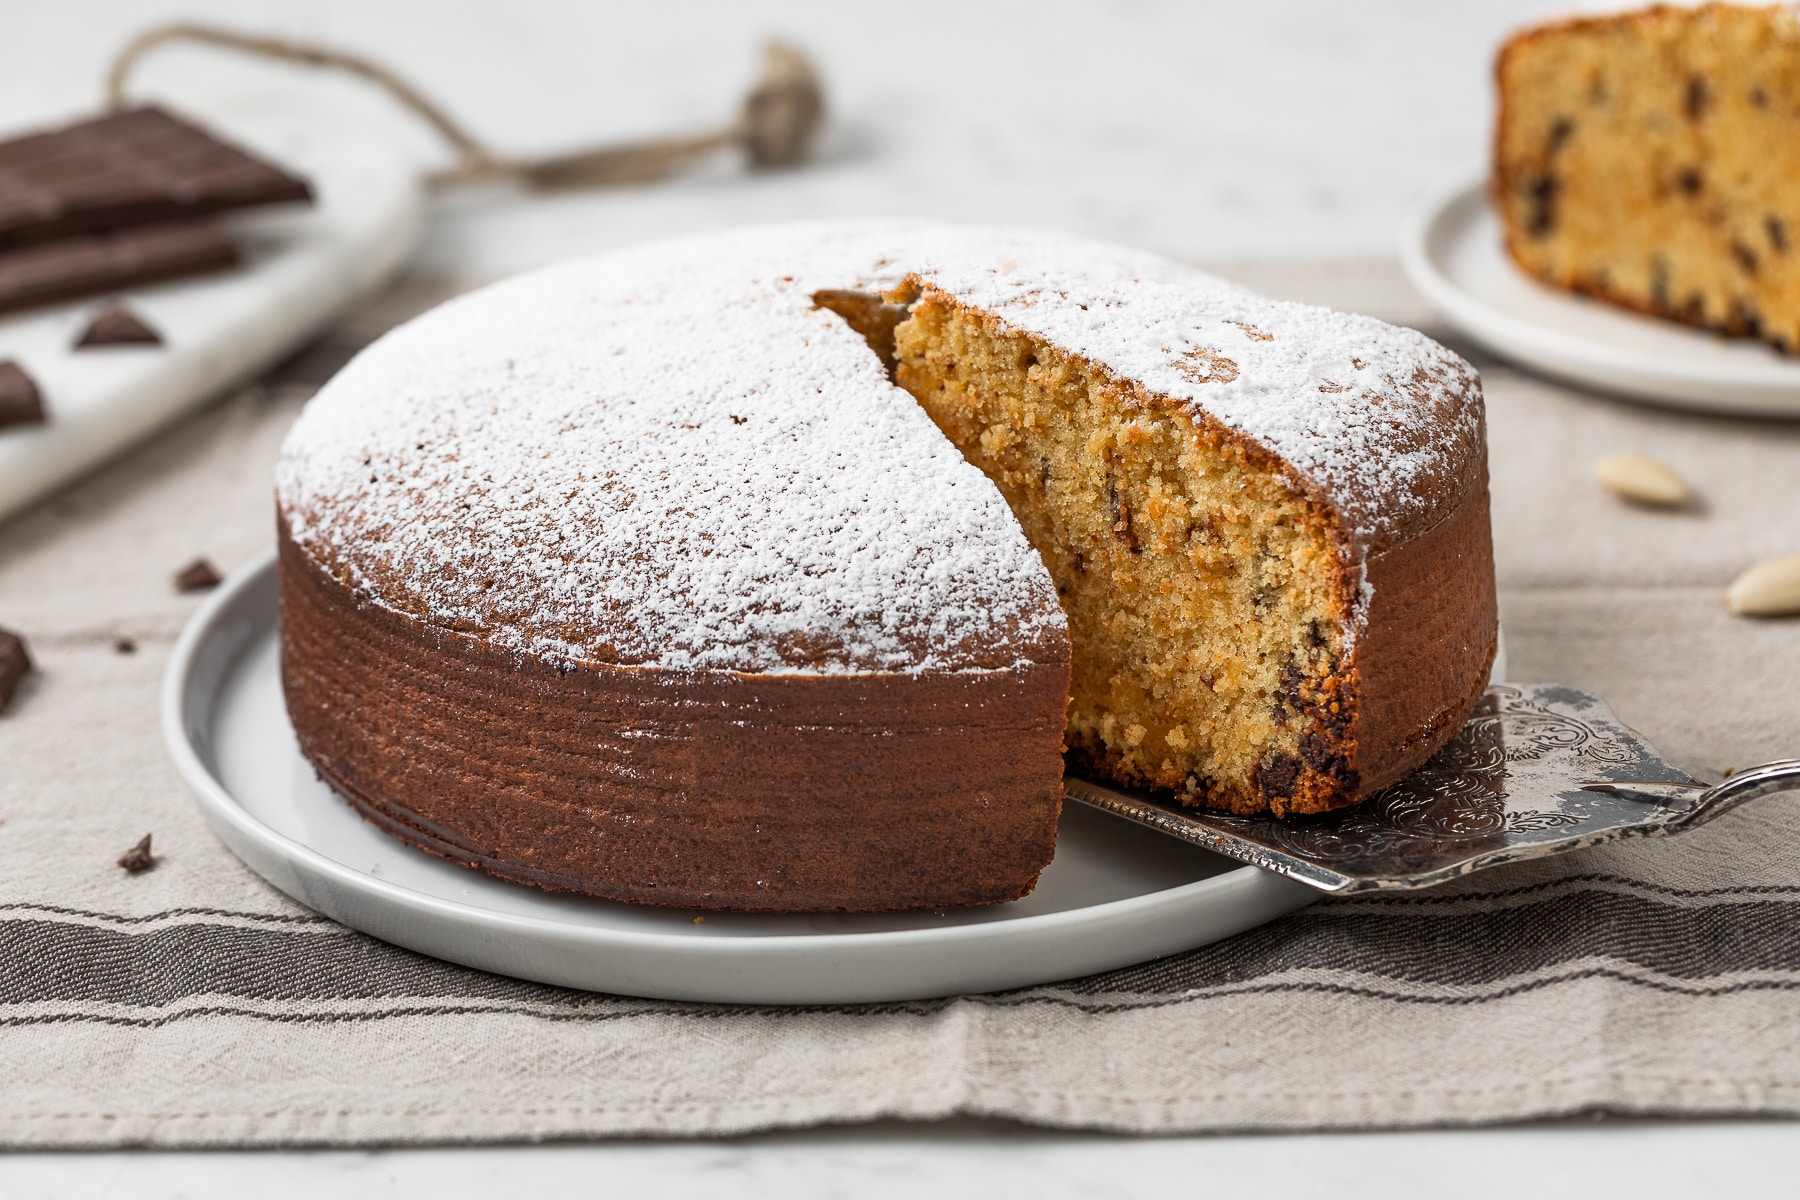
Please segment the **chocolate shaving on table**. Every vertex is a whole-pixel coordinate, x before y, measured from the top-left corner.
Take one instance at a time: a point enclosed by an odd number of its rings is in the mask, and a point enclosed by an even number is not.
[[[176,23],[147,30],[126,46],[113,63],[108,76],[108,103],[115,109],[125,107],[125,84],[136,61],[153,49],[169,42],[186,41],[221,47],[268,58],[345,71],[377,85],[434,128],[457,151],[457,165],[433,177],[440,184],[512,177],[544,190],[640,183],[666,177],[678,168],[727,148],[740,148],[756,170],[797,166],[808,155],[824,123],[826,109],[823,82],[810,60],[800,50],[778,41],[766,45],[762,72],[732,121],[720,128],[691,135],[667,137],[535,159],[510,158],[492,151],[431,100],[379,63],[343,51],[284,38],[253,36],[198,23]]]
[[[76,349],[112,346],[160,346],[163,340],[159,332],[122,302],[113,302],[96,309],[90,316],[86,327],[74,345]]]
[[[190,220],[228,210],[311,199],[307,182],[156,107],[142,107],[0,142],[0,246],[12,246],[125,227]]]
[[[33,379],[14,360],[0,361],[0,429],[17,425],[43,423],[46,419],[41,395]]]
[[[123,655],[134,655],[137,650],[137,645],[133,639],[121,636],[114,640],[113,648],[116,653]]]
[[[147,834],[117,860],[117,865],[130,873],[135,874],[151,869],[156,865],[157,860],[151,852],[152,834]]]
[[[25,675],[31,671],[32,664],[22,637],[10,630],[0,629],[0,713],[6,710]]]
[[[208,560],[202,557],[194,560],[181,569],[173,578],[178,592],[189,593],[210,590],[218,585],[222,580],[222,576]]]
[[[238,252],[227,230],[207,220],[152,225],[81,235],[0,250],[0,313],[169,279],[227,269],[238,264]]]

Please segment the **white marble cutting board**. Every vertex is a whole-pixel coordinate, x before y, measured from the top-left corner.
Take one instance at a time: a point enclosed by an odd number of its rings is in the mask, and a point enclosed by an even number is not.
[[[410,258],[422,231],[424,194],[418,170],[389,144],[288,94],[175,111],[309,179],[315,192],[314,206],[287,206],[229,216],[244,262],[229,272],[127,290],[119,294],[164,337],[162,347],[114,346],[72,351],[93,301],[73,302],[0,317],[0,360],[16,360],[39,385],[48,419],[45,424],[0,429],[0,521],[107,460],[203,403],[271,366],[312,337],[353,301],[378,286]]]

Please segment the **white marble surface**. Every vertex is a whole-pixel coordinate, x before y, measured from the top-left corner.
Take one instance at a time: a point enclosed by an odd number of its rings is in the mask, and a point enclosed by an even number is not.
[[[1203,260],[1391,254],[1405,216],[1444,181],[1480,171],[1486,150],[1492,48],[1509,28],[1571,6],[1557,0],[1462,0],[1447,4],[1140,0],[1108,4],[916,0],[906,5],[846,5],[817,0],[600,5],[561,0],[434,4],[429,21],[405,0],[88,0],[77,6],[3,0],[7,36],[0,39],[0,124],[56,119],[96,102],[106,60],[131,31],[177,14],[342,45],[390,62],[499,148],[524,153],[704,126],[730,114],[753,73],[758,41],[775,34],[805,45],[821,63],[831,92],[833,124],[819,163],[808,171],[746,180],[733,170],[706,171],[667,187],[521,202],[506,191],[460,194],[441,205],[425,255],[460,270],[494,273],[668,233],[795,217],[910,215],[1069,229]],[[418,155],[435,154],[430,141],[364,86],[226,58],[217,51],[170,47],[142,65],[144,91],[193,102],[271,80],[351,105]]]
[[[705,124],[730,110],[750,75],[755,40],[775,32],[802,42],[822,60],[832,88],[835,121],[819,165],[803,173],[747,179],[721,166],[662,188],[528,201],[499,189],[441,199],[426,238],[426,260],[463,273],[493,274],[662,234],[807,215],[919,215],[1075,229],[1203,260],[1389,255],[1408,212],[1447,179],[1480,170],[1486,138],[1489,54],[1505,29],[1553,10],[1540,1],[1457,3],[993,3],[922,0],[902,7],[811,3],[602,5],[538,0],[425,6],[393,0],[203,0],[61,4],[0,0],[0,128],[60,119],[95,103],[106,57],[135,29],[177,13],[339,43],[391,61],[501,147],[536,151]],[[1500,1130],[1137,1140],[965,1122],[830,1129],[718,1141],[360,1152],[29,1154],[0,1157],[0,1196],[485,1196],[527,1190],[625,1196],[1120,1196],[1154,1194],[1361,1196],[1794,1195],[1800,1131],[1783,1122],[1583,1122]],[[145,68],[146,89],[193,103],[280,74],[174,49]],[[431,143],[353,85],[308,79],[296,71],[270,84],[346,106],[395,136],[396,151],[430,161]]]
[[[62,1154],[14,1155],[0,1160],[0,1193],[14,1200],[138,1200],[176,1196],[189,1200],[306,1200],[429,1196],[438,1199],[505,1196],[660,1197],[669,1200],[882,1200],[923,1197],[1040,1200],[1053,1198],[1180,1197],[1337,1200],[1451,1197],[1462,1200],[1590,1200],[1621,1195],[1640,1200],[1774,1200],[1795,1195],[1800,1139],[1792,1124],[1579,1122],[1533,1128],[1265,1137],[1134,1139],[1032,1130],[989,1122],[961,1121],[920,1127],[895,1123],[716,1140],[383,1151]]]

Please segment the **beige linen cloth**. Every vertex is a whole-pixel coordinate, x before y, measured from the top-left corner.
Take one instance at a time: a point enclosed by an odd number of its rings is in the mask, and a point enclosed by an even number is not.
[[[1695,1114],[1800,1112],[1800,793],[1760,799],[1680,839],[1609,846],[1408,896],[1324,902],[1222,944],[1108,975],[997,995],[835,1009],[754,1009],[626,999],[541,987],[441,963],[366,938],[307,912],[253,876],[213,838],[165,757],[159,733],[158,684],[176,634],[200,601],[174,593],[170,574],[200,552],[230,569],[271,541],[270,470],[281,434],[311,390],[353,349],[446,289],[416,279],[276,375],[0,530],[0,624],[23,631],[40,666],[0,723],[0,1143],[21,1146],[421,1142],[642,1133],[705,1134],[828,1121],[979,1113],[1053,1125],[1149,1132],[1390,1126],[1508,1120],[1583,1110]],[[1800,621],[1750,621],[1726,614],[1721,589],[1748,562],[1800,549],[1800,426],[1665,413],[1575,392],[1479,357],[1487,387],[1501,606],[1515,680],[1555,680],[1600,694],[1671,759],[1701,777],[1800,752]],[[1439,331],[1389,263],[1249,267],[1236,273],[1272,294],[1322,301]],[[1706,499],[1696,510],[1665,515],[1626,508],[1590,482],[1593,458],[1628,448],[1675,463]],[[160,865],[129,877],[113,861],[152,830]]]

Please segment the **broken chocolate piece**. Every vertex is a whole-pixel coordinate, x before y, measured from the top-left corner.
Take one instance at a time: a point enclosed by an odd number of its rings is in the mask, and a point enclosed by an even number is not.
[[[144,107],[0,142],[0,245],[10,246],[147,223],[187,220],[237,208],[311,199],[306,182],[157,108]]]
[[[151,852],[152,834],[146,834],[141,840],[123,854],[117,861],[117,865],[130,873],[135,874],[151,869],[156,865],[156,859]]]
[[[148,225],[102,233],[85,234],[0,250],[0,312],[124,289],[143,284],[231,268],[239,262],[236,246],[225,228],[206,221]]]
[[[174,582],[179,592],[188,593],[210,590],[221,582],[222,577],[214,566],[203,557],[194,560],[177,573]]]
[[[0,429],[14,425],[44,423],[45,417],[41,395],[34,381],[15,361],[0,361]]]
[[[113,647],[115,652],[122,655],[131,655],[136,653],[137,646],[134,640],[128,637],[119,637],[114,640]]]
[[[22,637],[11,631],[0,628],[0,713],[5,711],[26,674],[33,668]]]
[[[96,309],[90,316],[87,326],[75,344],[76,349],[100,346],[139,345],[161,346],[163,339],[158,332],[122,302],[113,302]]]

